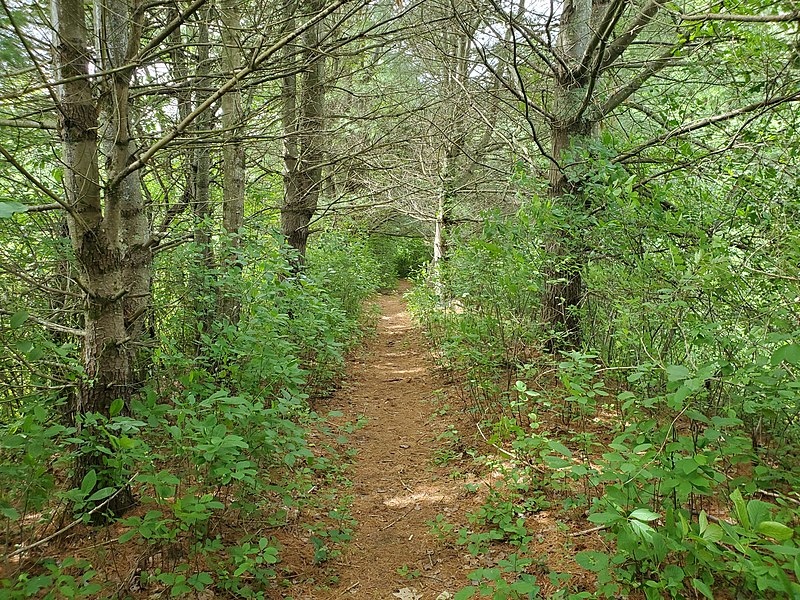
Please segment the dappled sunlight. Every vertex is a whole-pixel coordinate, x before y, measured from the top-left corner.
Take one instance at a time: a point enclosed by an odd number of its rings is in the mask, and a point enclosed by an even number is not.
[[[384,501],[384,505],[393,508],[403,508],[424,504],[428,505],[452,503],[457,498],[451,491],[436,486],[428,485],[418,486],[418,489],[405,494],[397,495]]]
[[[423,368],[399,369],[390,365],[378,365],[382,368],[387,369],[388,373],[392,375],[405,374],[415,374],[424,373],[426,370]]]

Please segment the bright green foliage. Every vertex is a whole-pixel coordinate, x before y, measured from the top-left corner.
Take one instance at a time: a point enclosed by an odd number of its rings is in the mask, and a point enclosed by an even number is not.
[[[582,175],[594,209],[591,213],[534,197],[514,218],[489,217],[478,235],[462,233],[444,267],[444,298],[422,284],[409,295],[412,307],[438,349],[440,359],[463,383],[464,397],[489,441],[515,457],[506,479],[546,491],[544,499],[566,511],[588,511],[588,527],[597,526],[610,550],[577,552],[575,565],[597,575],[596,597],[614,598],[635,591],[649,598],[683,598],[693,592],[712,599],[716,590],[735,590],[749,597],[795,597],[798,593],[797,503],[792,494],[800,481],[796,458],[800,449],[800,428],[795,417],[800,403],[797,299],[800,289],[790,262],[798,258],[797,197],[794,184],[777,186],[768,169],[731,162],[713,184],[686,179],[681,187],[642,189],[635,178],[596,152],[584,158],[593,162]],[[543,350],[540,340],[549,339],[540,310],[547,273],[557,272],[557,258],[547,254],[544,239],[569,227],[582,229],[584,260],[585,301],[580,310],[584,344],[554,357]],[[461,531],[455,541],[480,554],[498,540],[524,539],[525,522],[511,516],[538,510],[527,495],[509,496],[506,510],[491,494],[478,529]],[[565,575],[563,597],[586,597],[571,588]],[[482,573],[475,580],[496,581],[497,573]],[[751,184],[746,195],[738,191],[743,177]],[[463,597],[479,593],[474,582]]]
[[[408,278],[415,275],[426,267],[431,258],[431,246],[429,242],[421,237],[400,237],[376,235],[369,239],[369,246],[372,251],[380,260],[383,264],[384,271],[387,275],[397,278]]]
[[[342,372],[345,351],[360,337],[362,302],[381,285],[382,266],[363,242],[340,233],[320,239],[320,248],[310,254],[308,268],[296,276],[270,239],[265,246],[248,245],[242,260],[249,266],[238,279],[194,262],[196,273],[169,272],[162,295],[161,342],[154,352],[154,374],[128,408],[115,402],[110,415],[84,414],[78,427],[60,424],[58,396],[20,406],[0,430],[0,518],[5,528],[17,527],[35,511],[52,511],[58,484],[52,470],[65,468],[73,455],[90,446],[105,455],[104,474],[91,469],[77,488],[58,492],[80,519],[89,520],[88,510],[115,494],[115,487],[98,488],[97,481],[129,481],[143,511],[123,519],[119,543],[136,545],[138,553],[161,552],[165,559],[135,574],[141,589],[164,589],[174,597],[212,590],[247,598],[260,598],[277,577],[281,547],[271,538],[245,532],[241,538],[221,533],[230,518],[282,524],[290,511],[309,501],[310,490],[340,467],[333,441],[314,449],[305,441],[309,429],[318,430],[319,439],[341,441],[339,433],[315,413],[308,399],[329,389]],[[0,590],[14,599],[35,596],[43,589],[65,598],[95,596],[105,584],[88,563],[43,564],[2,583]],[[186,323],[197,322],[191,312],[203,304],[190,304],[171,314],[170,299],[186,292],[199,278],[242,299],[242,315],[237,325],[214,319],[209,330],[188,331]],[[327,560],[350,538],[352,524],[345,505],[331,515],[331,524],[317,524],[311,539],[319,563]],[[8,321],[8,335],[28,340],[27,315],[20,310]],[[52,358],[53,342],[35,342]],[[64,368],[69,368],[73,347],[63,351]],[[191,246],[180,249],[190,256]]]
[[[367,241],[344,233],[331,230],[322,233],[308,251],[309,273],[321,283],[341,305],[349,317],[356,318],[360,315],[363,305],[363,300],[377,289],[388,289],[394,282],[390,265],[378,258]]]

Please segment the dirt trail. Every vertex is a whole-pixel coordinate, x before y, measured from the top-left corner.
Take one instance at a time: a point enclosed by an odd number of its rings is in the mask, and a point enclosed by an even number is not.
[[[434,416],[438,404],[434,400],[446,384],[432,367],[422,339],[413,326],[400,292],[379,298],[381,313],[376,335],[353,365],[345,385],[335,397],[330,407],[343,411],[349,419],[365,414],[369,424],[354,434],[352,442],[359,451],[349,475],[353,482],[352,492],[355,498],[351,513],[358,522],[353,539],[339,561],[339,583],[329,590],[308,592],[302,598],[409,599],[435,600],[443,591],[453,594],[465,583],[463,560],[454,549],[444,547],[434,539],[426,522],[441,514],[456,522],[473,501],[465,494],[463,478],[453,479],[452,474],[457,465],[437,466],[434,461],[438,450],[447,448],[449,441],[436,441],[455,416]],[[407,567],[408,577],[402,574]]]

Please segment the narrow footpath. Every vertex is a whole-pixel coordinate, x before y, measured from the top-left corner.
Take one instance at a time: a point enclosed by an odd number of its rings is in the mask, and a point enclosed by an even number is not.
[[[469,463],[447,459],[458,454],[458,442],[451,439],[436,439],[446,430],[458,427],[456,411],[437,411],[446,392],[446,383],[433,367],[420,334],[414,327],[400,291],[379,298],[381,315],[376,334],[351,367],[347,380],[330,405],[332,410],[341,410],[351,421],[363,414],[368,420],[366,426],[353,434],[351,443],[359,451],[349,474],[354,500],[351,513],[357,521],[354,537],[337,563],[339,583],[328,589],[306,590],[299,594],[292,590],[294,598],[330,598],[423,600],[452,597],[466,583],[465,558],[454,548],[435,539],[427,523],[441,514],[451,521],[461,522],[476,499],[464,489],[471,474],[459,472],[459,468],[469,468]]]

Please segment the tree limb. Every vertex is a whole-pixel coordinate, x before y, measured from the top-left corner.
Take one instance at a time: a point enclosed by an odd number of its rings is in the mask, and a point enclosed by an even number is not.
[[[680,15],[681,21],[722,21],[735,22],[758,23],[770,23],[800,21],[800,10],[794,12],[775,15],[757,15],[712,13],[684,14]]]
[[[61,325],[44,320],[32,315],[28,314],[28,319],[50,330],[80,337],[85,337],[86,333],[85,331]],[[0,309],[0,314],[5,315],[12,315],[13,313],[4,309]]]
[[[660,9],[664,4],[666,0],[651,0],[626,32],[618,37],[609,45],[603,58],[601,67],[604,69],[614,63],[625,51],[641,32],[652,20]]]
[[[615,163],[623,162],[635,156],[645,149],[668,140],[705,127],[714,124],[726,121],[742,115],[762,109],[772,108],[781,104],[800,101],[800,92],[793,93],[773,98],[766,99],[728,112],[696,120],[676,128],[652,139],[627,152],[620,154],[611,161]]]
[[[0,154],[21,174],[38,189],[48,196],[64,209],[78,222],[82,222],[80,216],[75,212],[74,208],[64,201],[42,183],[21,165],[7,149],[0,143]]]
[[[653,61],[641,72],[630,80],[627,84],[612,95],[604,104],[601,109],[601,115],[605,116],[612,111],[633,94],[648,80],[654,75],[669,65],[670,62],[677,58],[674,53],[675,49],[672,49]]]
[[[195,120],[224,95],[238,85],[240,81],[253,72],[285,46],[293,41],[311,27],[342,6],[353,0],[337,0],[303,24],[251,59],[248,64],[238,71],[217,90],[207,98],[191,113],[176,125],[175,129],[163,137],[143,153],[140,157],[118,173],[107,185],[112,188],[117,185],[132,173],[144,167],[158,151],[162,149],[185,130]],[[361,0],[362,4],[368,0]]]

